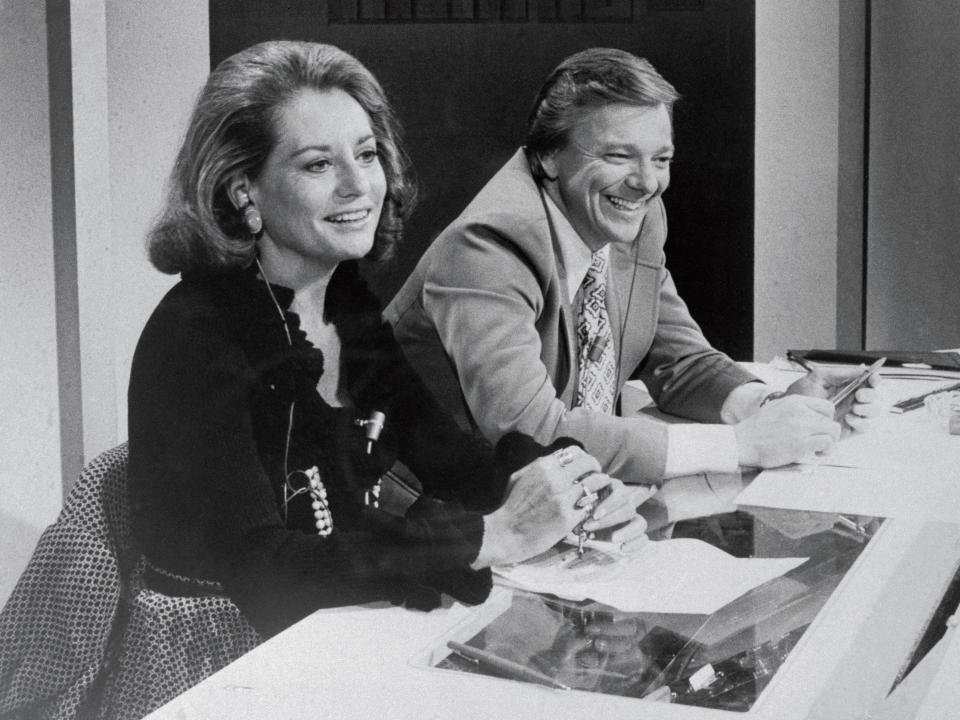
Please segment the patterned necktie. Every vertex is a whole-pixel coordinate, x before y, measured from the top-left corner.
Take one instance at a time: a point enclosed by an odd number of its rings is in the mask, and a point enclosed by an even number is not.
[[[616,369],[612,334],[606,307],[606,282],[609,246],[605,246],[593,254],[592,263],[581,286],[581,303],[578,316],[577,331],[579,347],[579,381],[575,405],[610,414],[613,410],[615,395]]]

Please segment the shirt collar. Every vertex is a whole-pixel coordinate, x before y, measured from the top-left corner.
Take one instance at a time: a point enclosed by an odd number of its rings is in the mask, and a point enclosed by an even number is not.
[[[556,233],[561,262],[566,273],[568,300],[572,303],[592,263],[593,252],[572,226],[569,221],[552,199],[544,190],[543,195],[546,201],[547,210]]]

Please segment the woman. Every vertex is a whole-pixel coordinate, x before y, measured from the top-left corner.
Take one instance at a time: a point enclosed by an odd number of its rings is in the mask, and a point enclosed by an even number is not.
[[[135,353],[129,391],[129,490],[134,536],[147,561],[146,587],[169,596],[223,593],[261,636],[271,636],[317,608],[386,599],[425,610],[438,606],[442,591],[466,602],[481,602],[491,589],[490,566],[526,559],[577,531],[593,532],[617,526],[624,540],[642,534],[636,496],[576,446],[545,449],[515,435],[494,452],[488,445],[460,433],[409,369],[357,267],[361,257],[380,261],[390,255],[415,196],[393,114],[376,80],[357,60],[330,45],[275,41],[248,48],[216,67],[201,94],[174,169],[167,206],[149,238],[151,260],[161,271],[183,274],[149,319]],[[425,493],[400,516],[378,506],[379,480],[398,458],[416,474]]]

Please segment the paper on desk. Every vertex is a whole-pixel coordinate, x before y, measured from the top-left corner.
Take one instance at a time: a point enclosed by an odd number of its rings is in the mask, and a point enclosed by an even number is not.
[[[575,601],[590,599],[609,605],[625,612],[647,612],[711,614],[746,592],[802,564],[807,558],[736,558],[702,541],[693,539],[672,539],[648,542],[640,551],[621,557],[612,558],[591,551],[579,559],[575,550],[547,553],[525,563],[493,569],[506,583],[528,591],[551,594]]]
[[[820,460],[820,465],[829,465],[890,470],[896,469],[907,472],[935,465],[942,460],[956,457],[955,452],[960,446],[960,436],[950,436],[945,426],[940,426],[926,419],[924,411],[915,411],[905,415],[886,415],[873,421],[870,430],[845,437],[835,444]]]
[[[791,466],[761,472],[736,498],[737,506],[755,506],[823,512],[844,513],[876,517],[904,517],[909,516],[936,517],[942,490],[935,484],[905,482],[902,476],[896,471],[885,472],[872,468],[820,466]]]

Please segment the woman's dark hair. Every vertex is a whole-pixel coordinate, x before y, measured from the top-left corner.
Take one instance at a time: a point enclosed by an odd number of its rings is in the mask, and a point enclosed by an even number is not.
[[[548,177],[539,159],[566,146],[572,129],[586,110],[611,104],[624,104],[648,107],[665,106],[671,115],[674,102],[679,99],[679,94],[653,67],[648,61],[623,50],[608,48],[591,48],[569,56],[554,69],[541,87],[528,118],[525,149],[532,173],[538,182]]]
[[[403,222],[416,202],[416,184],[399,136],[399,124],[376,78],[357,59],[333,46],[309,42],[275,41],[252,46],[224,60],[213,70],[200,93],[170,177],[166,202],[148,237],[149,257],[157,268],[166,273],[246,267],[255,256],[255,239],[246,229],[227,192],[230,180],[240,174],[256,180],[277,141],[278,116],[283,105],[305,87],[320,90],[339,88],[357,101],[369,116],[386,179],[387,193],[369,260],[384,260],[392,256],[402,233]]]

